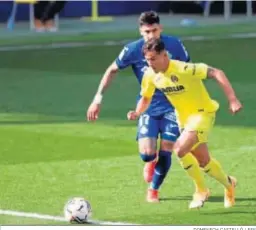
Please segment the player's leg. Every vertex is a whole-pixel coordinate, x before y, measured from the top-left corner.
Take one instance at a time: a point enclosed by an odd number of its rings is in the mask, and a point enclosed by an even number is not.
[[[152,176],[152,180],[150,184],[150,186],[147,193],[147,201],[150,202],[159,202],[159,192],[158,192],[171,166],[172,161],[171,157],[171,151],[173,144],[172,142],[161,140],[161,147],[158,153],[158,158],[155,162],[154,168]]]
[[[215,159],[211,157],[210,156],[208,148],[206,143],[202,143],[204,144],[201,144],[196,148],[193,151],[194,156],[196,157],[199,163],[201,168],[203,168],[204,172],[216,180],[223,185],[225,189],[224,204],[225,207],[232,207],[235,203],[235,189],[236,183],[237,183],[235,178],[227,175],[222,168],[219,162]]]
[[[193,180],[195,184],[196,191],[190,204],[190,208],[198,208],[203,206],[204,202],[209,196],[209,191],[206,186],[204,178],[203,173],[200,168],[198,161],[193,154],[187,153],[192,151],[195,147],[200,145],[204,140],[201,139],[203,135],[201,133],[205,134],[209,131],[212,126],[212,117],[207,116],[203,113],[194,114],[189,116],[186,120],[180,120],[180,124],[181,128],[184,128],[180,136],[176,142],[174,146],[174,151],[178,156],[184,169],[186,170],[188,174]],[[206,160],[208,156],[204,156]],[[207,141],[207,134],[205,139]]]
[[[150,187],[155,190],[158,190],[162,184],[168,172],[171,167],[172,161],[172,150],[174,143],[170,141],[162,139],[161,138],[160,147],[160,148],[158,152],[158,159],[156,163],[152,180]]]
[[[184,129],[180,136],[175,143],[173,148],[173,152],[177,155],[179,160],[180,160],[181,164],[184,169],[193,180],[195,185],[196,192],[203,192],[207,190],[206,184],[198,162],[196,158],[190,153],[194,145],[195,146],[199,141],[197,135],[197,131],[192,131]]]
[[[143,170],[144,180],[148,183],[151,181],[154,173],[155,166],[157,162],[156,150],[157,146],[157,139],[155,138],[146,137],[144,138],[140,138],[139,141],[139,147],[140,155],[143,161],[146,162]],[[147,192],[146,199],[149,202],[154,203],[159,202],[158,194],[158,190],[155,190],[151,188],[149,188]]]
[[[151,117],[147,114],[143,114],[139,119],[138,124],[138,129],[137,138],[139,147],[139,151],[141,158],[144,162],[146,162],[144,169],[144,180],[148,183],[152,181],[152,178],[156,161],[157,156],[156,153],[157,148],[158,128],[158,121]]]
[[[171,166],[172,162],[172,150],[174,143],[180,134],[178,126],[174,112],[169,112],[171,113],[166,113],[159,121],[160,136],[161,136],[160,148],[158,154],[158,160],[156,164],[151,184],[151,188],[154,190],[158,190],[162,184]]]
[[[196,158],[190,153],[193,147],[194,146],[199,143],[199,140],[197,136],[197,131],[192,131],[184,129],[180,136],[174,145],[173,150],[174,153],[177,154],[182,166],[194,182],[196,190],[193,196],[193,200],[191,202],[189,206],[190,209],[197,208],[199,208],[203,206],[209,195],[209,191],[206,185],[203,173]]]

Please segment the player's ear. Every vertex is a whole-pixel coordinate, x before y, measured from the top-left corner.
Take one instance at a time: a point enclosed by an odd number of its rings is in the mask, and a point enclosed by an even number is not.
[[[143,31],[141,27],[139,27],[140,35],[143,36]]]
[[[163,30],[163,25],[159,24],[159,29],[161,34]]]

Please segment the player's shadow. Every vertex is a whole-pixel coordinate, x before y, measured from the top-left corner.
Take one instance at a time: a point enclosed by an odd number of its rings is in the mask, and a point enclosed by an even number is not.
[[[241,202],[247,201],[248,202],[254,202],[252,203],[256,202],[256,197],[237,197],[236,200],[237,205],[235,206],[252,206],[248,204],[242,205],[238,204]],[[212,196],[211,198],[210,196],[208,202],[223,202],[224,199],[223,196]]]
[[[244,201],[256,203],[256,197],[239,197],[235,199],[237,204],[236,206],[244,207],[245,206],[252,206],[252,204],[239,204],[240,202],[244,202]],[[175,201],[179,200],[188,201],[192,199],[192,197],[190,196],[179,196],[175,197],[166,197],[160,198],[160,201]],[[208,201],[206,202],[223,202],[223,196],[210,196]]]
[[[183,201],[187,200],[191,200],[191,196],[177,196],[173,197],[164,197],[160,198],[160,201],[170,201],[185,200]]]
[[[203,215],[223,215],[238,214],[256,214],[256,211],[255,210],[251,211],[244,211],[232,209],[233,210],[228,211],[224,210],[225,211],[214,212],[210,211],[212,212],[202,212]]]

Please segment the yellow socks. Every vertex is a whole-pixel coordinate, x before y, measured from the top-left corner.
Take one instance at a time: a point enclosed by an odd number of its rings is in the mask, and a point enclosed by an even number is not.
[[[193,180],[195,184],[197,193],[198,192],[205,191],[207,188],[205,184],[204,176],[199,166],[197,159],[190,153],[189,153],[184,156],[185,157],[180,158],[180,160],[182,167],[186,170],[188,174]]]
[[[230,183],[228,177],[223,170],[219,162],[216,160],[212,158],[211,158],[210,162],[204,167],[204,170],[207,174],[215,179],[227,188],[227,189],[230,188]]]

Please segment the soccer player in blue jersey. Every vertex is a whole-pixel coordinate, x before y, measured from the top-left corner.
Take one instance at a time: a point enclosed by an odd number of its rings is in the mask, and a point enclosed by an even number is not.
[[[137,135],[139,151],[142,160],[146,163],[144,169],[144,178],[146,182],[150,183],[146,198],[148,202],[159,202],[158,191],[171,166],[171,155],[170,150],[179,135],[179,131],[174,110],[170,103],[161,91],[156,90],[153,97],[151,104],[147,111],[139,117]],[[141,14],[139,18],[139,28],[142,38],[126,45],[124,47],[116,59],[107,69],[101,81],[94,99],[88,109],[87,114],[87,118],[89,121],[93,121],[97,119],[100,111],[103,94],[117,72],[128,67],[132,67],[134,73],[137,79],[139,84],[141,84],[144,73],[147,68],[147,63],[142,52],[142,48],[145,42],[153,38],[159,38],[164,42],[170,58],[187,62],[189,60],[189,56],[185,48],[179,39],[175,37],[161,34],[162,32],[162,27],[160,23],[160,19],[156,12],[150,11]],[[159,136],[160,138],[160,146],[157,150],[157,142]]]

